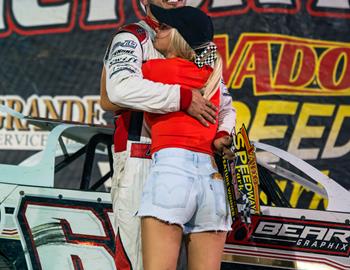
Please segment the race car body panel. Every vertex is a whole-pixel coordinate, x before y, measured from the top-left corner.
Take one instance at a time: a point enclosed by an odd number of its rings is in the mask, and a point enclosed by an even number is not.
[[[50,132],[45,149],[17,165],[0,164],[0,269],[44,269],[54,270],[69,269],[95,269],[111,270],[116,269],[114,261],[116,232],[113,227],[113,215],[110,195],[105,184],[113,172],[111,147],[113,128],[93,126],[72,123],[61,123],[49,120],[26,118],[30,122]],[[336,182],[302,160],[276,147],[256,142],[257,162],[261,171],[265,170],[265,181],[260,181],[261,189],[266,192],[267,203],[261,206],[261,214],[252,216],[249,226],[238,219],[232,227],[225,246],[222,269],[248,270],[253,269],[350,269],[350,205],[349,192]],[[271,189],[279,189],[277,185],[262,186],[269,182],[275,183],[275,175],[297,182],[328,200],[325,210],[317,210],[283,207],[283,194],[274,194]],[[96,181],[93,177],[92,167],[98,167],[95,159],[99,156],[106,157],[105,163],[109,164],[109,173],[99,173]],[[84,156],[83,166],[69,166]],[[72,172],[82,172],[78,179],[74,178]],[[6,112],[19,117],[25,117],[7,110]],[[69,186],[77,181],[75,189]],[[283,168],[282,163],[288,164],[288,168]],[[271,159],[261,158],[275,156]]]
[[[48,269],[71,269],[75,263],[83,263],[85,269],[116,269],[113,256],[115,250],[114,243],[114,232],[112,218],[113,218],[109,193],[87,192],[49,188],[22,186],[16,186],[1,204],[0,243],[4,240],[16,240],[18,243],[12,244],[17,250],[18,255],[25,255],[25,260],[13,260],[16,269]],[[1,194],[11,185],[0,184]],[[6,254],[6,250],[3,249],[4,245],[0,245],[2,254]],[[6,256],[7,260],[12,259]]]

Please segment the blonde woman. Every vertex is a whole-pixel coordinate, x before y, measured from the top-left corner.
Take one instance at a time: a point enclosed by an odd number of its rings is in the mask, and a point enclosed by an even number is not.
[[[221,258],[227,232],[232,228],[226,198],[223,181],[219,176],[213,157],[213,151],[225,138],[226,132],[217,132],[218,121],[205,127],[185,113],[180,111],[166,114],[146,114],[146,120],[151,129],[152,141],[151,151],[152,155],[152,165],[150,174],[145,185],[138,214],[141,218],[143,264],[145,270],[153,270],[176,269],[176,265],[183,235],[186,237],[188,261],[188,269],[220,269]],[[156,37],[154,43],[155,48],[164,54],[166,59],[150,60],[143,64],[142,71],[145,78],[157,82],[167,84],[180,84],[182,89],[202,89],[201,94],[218,107],[220,102],[220,92],[219,87],[222,71],[222,63],[213,41],[213,27],[211,19],[200,10],[190,7],[185,7],[172,10],[166,10],[151,4],[151,10],[156,19],[161,23],[156,30]],[[233,129],[234,122],[223,124]],[[227,110],[228,115],[233,110]]]

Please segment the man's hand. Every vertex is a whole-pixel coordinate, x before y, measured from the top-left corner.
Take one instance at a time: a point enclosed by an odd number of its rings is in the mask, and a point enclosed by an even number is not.
[[[187,113],[198,120],[199,122],[205,126],[209,126],[208,122],[215,124],[216,118],[216,112],[218,108],[214,106],[211,102],[205,99],[198,90],[192,90],[192,100],[190,105],[187,110]]]
[[[218,154],[223,156],[224,158],[228,160],[233,160],[234,158],[234,154],[232,150],[231,152],[232,137],[228,135],[226,136],[225,136],[215,139],[213,143],[215,150]]]

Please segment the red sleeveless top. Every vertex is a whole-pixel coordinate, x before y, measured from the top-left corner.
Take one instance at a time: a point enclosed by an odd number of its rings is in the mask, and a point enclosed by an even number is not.
[[[213,154],[212,143],[216,135],[218,123],[214,124],[209,123],[209,127],[203,126],[199,121],[182,111],[163,114],[158,114],[146,113],[145,118],[151,129],[152,144],[151,149],[152,153],[164,148],[176,147],[209,154]],[[208,79],[212,71],[212,67],[206,66],[199,68],[192,62],[179,58],[172,58],[168,59],[156,59],[148,61],[142,65],[142,72],[145,79],[166,84],[178,84],[189,91],[192,89],[201,89]],[[219,107],[220,99],[220,93],[219,88],[210,100],[215,106]]]

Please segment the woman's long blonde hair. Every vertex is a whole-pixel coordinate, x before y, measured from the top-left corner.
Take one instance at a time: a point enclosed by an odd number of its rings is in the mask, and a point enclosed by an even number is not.
[[[175,28],[171,29],[170,45],[168,50],[172,52],[177,56],[184,59],[194,62],[196,56],[196,52],[192,49]],[[213,67],[213,71],[204,85],[202,89],[203,90],[202,95],[208,100],[214,95],[220,84],[222,76],[222,59],[219,53],[216,52],[217,57]],[[210,42],[207,43],[197,48],[199,49],[203,49],[210,45]],[[210,56],[205,54],[204,61],[206,56]]]

